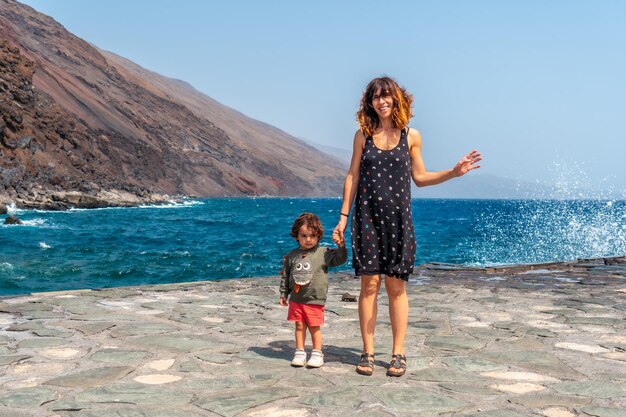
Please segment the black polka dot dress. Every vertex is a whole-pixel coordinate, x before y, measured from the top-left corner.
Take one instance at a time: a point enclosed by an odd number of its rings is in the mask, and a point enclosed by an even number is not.
[[[398,146],[389,150],[377,149],[371,136],[366,139],[360,166],[360,174],[352,220],[352,240],[353,260],[356,276],[382,274],[398,277],[406,281],[413,268],[416,247],[411,207],[411,166],[407,134],[407,129],[403,129]]]

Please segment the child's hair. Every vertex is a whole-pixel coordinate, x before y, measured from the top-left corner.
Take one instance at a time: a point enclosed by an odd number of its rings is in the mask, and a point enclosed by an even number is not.
[[[291,236],[297,239],[300,228],[304,225],[310,230],[314,232],[319,240],[321,240],[324,234],[324,230],[320,220],[318,216],[312,213],[305,212],[299,215],[294,222],[292,226],[291,232]]]

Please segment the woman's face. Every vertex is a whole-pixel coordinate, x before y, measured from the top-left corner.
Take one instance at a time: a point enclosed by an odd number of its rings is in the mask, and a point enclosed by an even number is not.
[[[379,86],[374,93],[372,97],[371,104],[380,119],[383,119],[391,117],[393,111],[394,103],[393,98],[389,91],[383,91]]]

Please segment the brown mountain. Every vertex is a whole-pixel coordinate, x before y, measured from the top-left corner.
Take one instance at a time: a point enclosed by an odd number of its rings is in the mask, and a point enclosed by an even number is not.
[[[339,194],[345,169],[344,164],[274,127],[252,119],[213,100],[182,81],[174,80],[144,69],[124,58],[100,50],[72,34],[51,18],[13,0],[0,0],[0,166],[0,194],[25,206],[63,207],[70,204],[101,205],[113,197],[131,202],[153,198],[158,194],[203,196],[284,195],[314,196]]]

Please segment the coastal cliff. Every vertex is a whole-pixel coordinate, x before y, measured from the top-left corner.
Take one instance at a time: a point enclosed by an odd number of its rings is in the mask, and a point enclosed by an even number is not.
[[[150,72],[123,58],[100,50],[72,34],[51,18],[13,0],[0,0],[0,202],[14,202],[20,207],[56,209],[140,204],[167,200],[171,196],[232,196],[265,195],[326,196],[339,194],[344,168],[342,163],[278,129],[250,118],[216,102],[185,83]]]

